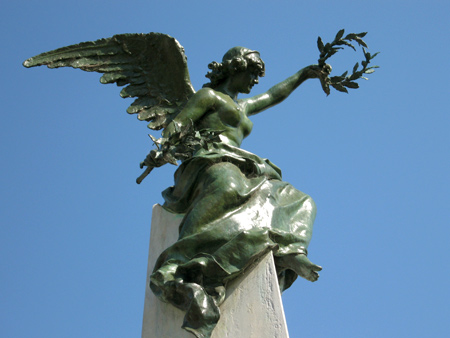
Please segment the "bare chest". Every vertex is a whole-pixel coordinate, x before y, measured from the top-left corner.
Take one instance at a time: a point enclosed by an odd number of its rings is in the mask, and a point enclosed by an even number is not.
[[[248,136],[252,130],[253,124],[239,105],[230,98],[223,100],[217,107],[216,113],[221,122],[226,126],[238,129],[242,133],[244,137]]]

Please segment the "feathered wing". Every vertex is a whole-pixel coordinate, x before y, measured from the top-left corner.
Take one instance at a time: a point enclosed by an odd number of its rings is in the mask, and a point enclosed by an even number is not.
[[[67,67],[79,68],[85,71],[104,73],[99,82],[104,84],[115,83],[119,86],[125,86],[120,93],[122,98],[133,97],[137,98],[126,111],[131,114],[138,114],[138,119],[148,121],[149,128],[156,130],[164,128],[177,114],[195,92],[191,84],[184,49],[173,37],[159,33],[151,33],[147,34],[120,34],[109,38],[86,42],[64,47],[32,57],[23,63],[25,67],[31,67],[45,65],[50,68]]]

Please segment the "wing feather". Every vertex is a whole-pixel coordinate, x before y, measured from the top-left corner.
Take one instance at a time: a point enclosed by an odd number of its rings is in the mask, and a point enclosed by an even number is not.
[[[183,48],[175,38],[159,33],[150,33],[148,34],[122,34],[107,38],[76,44],[40,54],[25,61],[23,66],[30,67],[45,65],[49,68],[70,67],[81,69],[85,71],[103,73],[100,79],[101,84],[115,83],[119,86],[126,86],[120,91],[121,98],[138,97],[126,111],[130,114],[138,114],[138,119],[150,122],[149,128],[157,130],[165,127],[182,108],[188,100],[195,92],[191,84],[187,65],[187,59]]]

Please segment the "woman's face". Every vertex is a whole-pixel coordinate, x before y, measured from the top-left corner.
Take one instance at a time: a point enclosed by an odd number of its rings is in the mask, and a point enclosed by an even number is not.
[[[250,93],[252,88],[254,85],[259,83],[258,76],[258,74],[250,69],[245,70],[234,75],[234,82],[236,86],[236,90],[240,93],[242,93],[246,94]]]

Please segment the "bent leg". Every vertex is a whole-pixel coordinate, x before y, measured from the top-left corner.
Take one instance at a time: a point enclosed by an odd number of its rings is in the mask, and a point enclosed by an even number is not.
[[[219,219],[223,216],[241,206],[251,197],[251,191],[255,184],[254,179],[249,179],[243,175],[239,168],[232,163],[222,162],[213,165],[206,169],[202,176],[202,182],[197,187],[195,193],[195,198],[185,217],[180,234],[180,238],[203,231],[210,223]],[[260,179],[257,181],[264,181]]]

